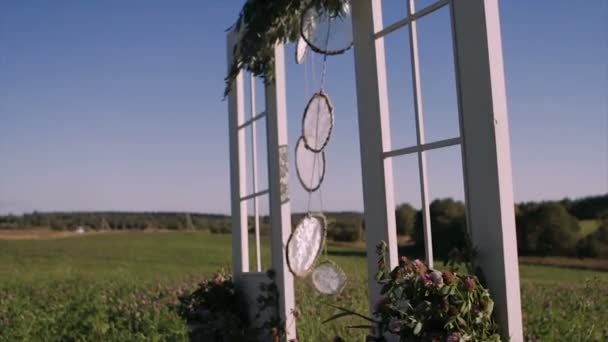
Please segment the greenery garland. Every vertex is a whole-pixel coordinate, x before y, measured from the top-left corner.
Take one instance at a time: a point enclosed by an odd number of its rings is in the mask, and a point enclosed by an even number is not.
[[[236,23],[227,30],[241,32],[241,36],[233,51],[233,59],[227,76],[225,80],[226,84],[224,96],[228,95],[232,84],[241,70],[245,69],[255,76],[262,77],[266,85],[274,79],[274,48],[277,43],[296,42],[300,35],[300,24],[303,13],[309,8],[314,8],[318,11],[326,11],[333,14],[340,13],[343,7],[349,0],[248,0],[243,7]]]

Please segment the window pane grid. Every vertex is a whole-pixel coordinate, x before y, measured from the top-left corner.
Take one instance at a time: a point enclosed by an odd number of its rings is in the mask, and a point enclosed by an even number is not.
[[[251,172],[252,193],[239,198],[241,202],[245,201],[252,200],[253,210],[253,222],[255,235],[256,253],[256,268],[257,272],[261,272],[261,258],[260,235],[260,222],[258,200],[259,197],[269,194],[269,189],[262,190],[258,190],[258,181],[257,128],[258,120],[266,117],[266,111],[256,114],[256,87],[255,76],[249,72],[249,94],[243,94],[249,97],[249,118],[237,126],[237,131],[251,127],[250,139],[237,135],[244,145],[250,145],[251,157],[251,171],[245,170],[245,172]],[[248,168],[245,165],[243,167]]]
[[[411,11],[407,17],[400,20],[386,27],[373,35],[377,39],[381,38],[397,30],[413,23],[417,20],[439,9],[448,4],[450,0],[441,0],[424,8],[416,12]]]

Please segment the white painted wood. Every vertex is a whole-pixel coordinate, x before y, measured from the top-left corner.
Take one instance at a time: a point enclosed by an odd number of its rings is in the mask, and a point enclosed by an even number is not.
[[[265,111],[260,113],[246,120],[246,121],[237,127],[240,129],[241,129],[248,126],[252,124],[253,122],[265,117],[266,115]]]
[[[275,75],[274,81],[266,86],[267,137],[268,161],[268,175],[271,229],[272,268],[276,271],[276,282],[280,292],[279,307],[281,318],[285,323],[287,341],[296,338],[295,321],[294,315],[295,305],[294,278],[288,268],[285,250],[292,229],[291,224],[291,211],[287,184],[288,176],[287,164],[288,138],[285,75],[285,64],[284,47],[281,43],[275,47],[274,71]]]
[[[355,67],[362,178],[368,262],[369,307],[371,312],[380,298],[380,287],[376,282],[374,276],[377,270],[376,245],[381,241],[386,241],[389,248],[389,267],[397,267],[397,251],[392,163],[391,158],[383,158],[384,151],[391,151],[391,146],[384,48],[384,38],[375,39],[374,34],[382,28],[382,15],[381,0],[352,0]]]
[[[409,24],[417,19],[421,18],[441,8],[449,3],[449,0],[440,0],[414,13],[409,15],[405,18],[398,21],[375,33],[375,38],[383,37]]]
[[[461,143],[461,138],[449,138],[451,139],[446,139],[423,144],[419,145],[416,145],[404,148],[401,148],[386,152],[382,155],[386,158],[417,153],[421,151],[428,151],[441,148],[446,147],[457,145]]]
[[[463,140],[462,149],[468,226],[472,241],[479,254],[475,261],[480,268],[496,304],[494,308],[504,340],[523,341],[519,275],[513,197],[508,120],[498,5],[498,0],[468,0],[464,1],[451,1],[450,7],[452,20],[461,135]]]
[[[256,108],[255,81],[254,75],[250,73],[250,100],[251,126],[252,132],[251,136],[252,158],[252,173],[253,193],[257,192],[258,181],[257,172],[257,127],[255,117]],[[259,221],[258,202],[258,197],[253,197],[254,225],[254,230],[256,249],[256,271],[261,273],[261,262],[260,239]]]
[[[425,134],[424,121],[423,102],[421,89],[420,70],[418,47],[417,22],[414,19],[409,26],[410,55],[412,76],[412,84],[415,113],[417,145],[421,146],[425,144]],[[425,248],[425,258],[429,267],[433,268],[434,264],[433,256],[432,231],[430,216],[430,211],[427,176],[427,164],[425,151],[419,147],[418,154],[419,178],[421,201],[421,212],[423,225]],[[408,0],[407,5],[408,14],[411,18],[415,13],[415,5],[414,0]]]
[[[228,97],[229,129],[230,168],[231,182],[231,203],[232,225],[232,266],[234,275],[236,280],[244,272],[249,272],[249,261],[247,215],[247,206],[245,201],[240,200],[247,193],[246,183],[245,131],[238,129],[239,124],[244,121],[244,86],[243,75],[241,71],[234,81]],[[227,51],[228,67],[230,67],[233,57],[233,48],[236,40],[237,34],[232,32],[228,34],[227,43]]]
[[[262,190],[254,193],[249,194],[245,196],[241,197],[241,201],[245,201],[258,197],[262,196],[269,193],[269,191],[267,188],[266,190]]]

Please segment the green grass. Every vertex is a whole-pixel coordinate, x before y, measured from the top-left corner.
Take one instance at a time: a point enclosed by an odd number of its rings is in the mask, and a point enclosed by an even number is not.
[[[584,237],[596,231],[599,227],[599,220],[590,219],[588,220],[583,220],[579,221],[580,231],[580,237]]]
[[[44,240],[0,240],[0,340],[65,340],[71,338],[88,340],[178,340],[184,338],[184,327],[177,316],[164,308],[155,311],[148,308],[150,301],[173,302],[180,288],[194,286],[198,280],[211,275],[222,266],[228,266],[231,258],[230,236],[209,234],[202,232],[173,232],[169,233],[119,233]],[[608,273],[542,266],[520,265],[522,284],[522,301],[526,334],[547,341],[590,341],[606,339],[606,333],[601,323],[608,320]],[[298,322],[299,341],[329,341],[337,334],[349,341],[362,341],[364,332],[348,329],[346,325],[362,323],[353,319],[339,320],[330,324],[322,324],[323,320],[333,314],[335,310],[323,303],[332,303],[364,313],[367,311],[367,268],[365,255],[346,247],[332,247],[328,256],[341,266],[350,278],[342,294],[336,297],[326,297],[317,294],[308,278],[296,282],[298,308],[302,314]],[[268,267],[269,253],[264,243],[263,265]],[[69,330],[87,332],[75,338]]]

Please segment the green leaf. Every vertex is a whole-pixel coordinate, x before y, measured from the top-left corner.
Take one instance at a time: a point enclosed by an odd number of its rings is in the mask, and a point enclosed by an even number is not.
[[[352,326],[347,326],[347,328],[352,329],[371,329],[376,328],[372,325],[350,325]]]
[[[340,312],[330,317],[323,321],[322,320],[322,324],[324,324],[342,317],[350,316],[354,315],[352,313],[348,312]]]
[[[486,312],[489,316],[493,311],[494,304],[493,300],[488,300],[488,304],[486,310]]]
[[[328,305],[337,309],[343,311],[343,313],[335,315],[324,321],[321,323],[326,323],[332,320],[342,317],[352,315],[362,318],[373,323],[379,323],[379,322],[369,317],[363,315],[354,311],[328,303],[325,305]]]
[[[422,330],[423,325],[422,324],[421,322],[418,322],[415,327],[413,331],[414,335],[419,335]]]

